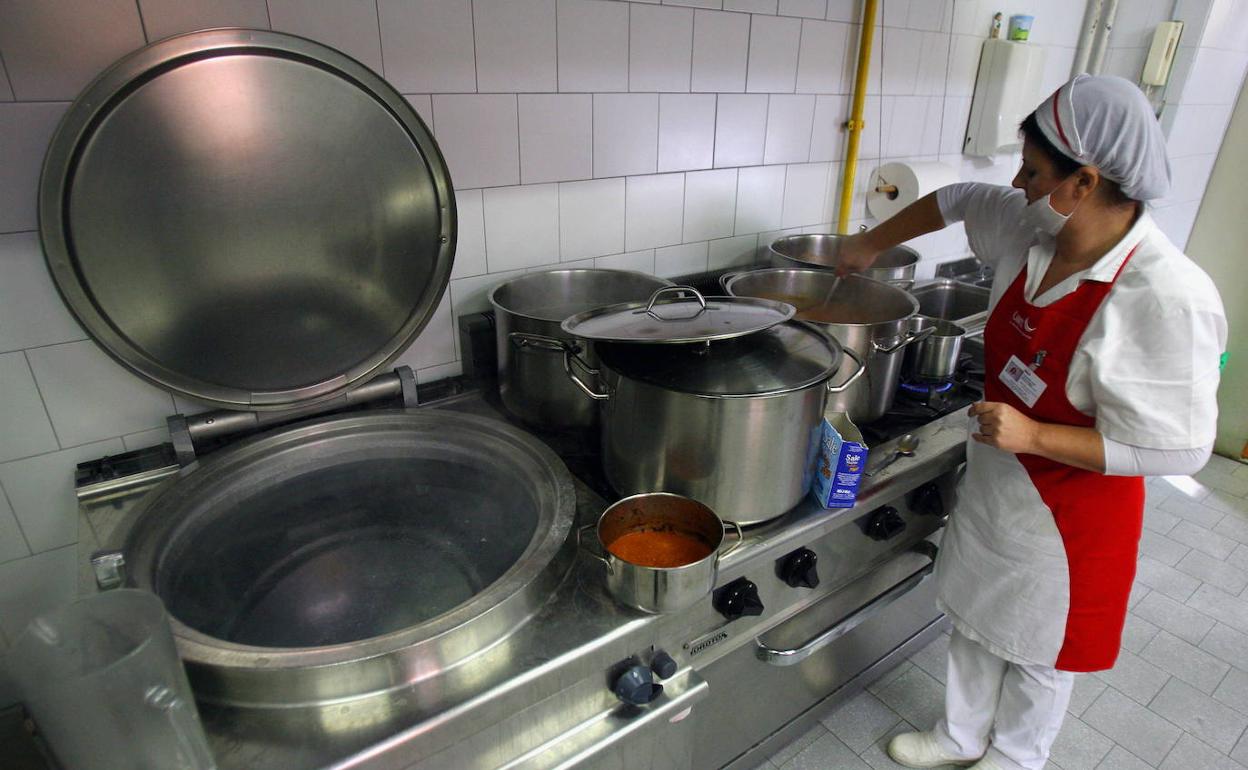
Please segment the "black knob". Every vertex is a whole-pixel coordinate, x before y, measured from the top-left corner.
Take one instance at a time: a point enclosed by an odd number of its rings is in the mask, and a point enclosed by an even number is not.
[[[672,677],[678,671],[678,665],[671,655],[662,650],[657,650],[651,661],[650,666],[651,671],[657,676],[662,679],[667,679]]]
[[[757,586],[746,578],[740,578],[716,590],[713,600],[713,607],[731,621],[746,615],[756,616],[761,614],[764,608],[758,594]]]
[[[890,506],[886,506],[869,515],[865,530],[866,534],[874,540],[881,541],[886,540],[898,534],[905,529],[906,524],[896,509]]]
[[[911,506],[918,514],[936,517],[941,517],[945,515],[945,504],[939,488],[935,483],[928,483],[918,488],[912,497]]]
[[[654,683],[651,669],[638,663],[627,667],[616,679],[612,686],[612,692],[624,702],[633,705],[640,706],[648,704],[656,698],[662,690],[662,686]]]
[[[790,587],[816,588],[820,583],[817,569],[817,553],[807,548],[802,548],[787,555],[781,559],[779,569],[779,577]]]

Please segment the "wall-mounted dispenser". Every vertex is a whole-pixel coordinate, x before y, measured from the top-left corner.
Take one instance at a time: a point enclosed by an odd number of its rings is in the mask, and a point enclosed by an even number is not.
[[[1044,69],[1045,53],[1043,48],[1027,43],[988,38],[983,43],[964,149],[966,155],[991,156],[998,152],[1016,149],[1020,144],[1018,124],[1037,106],[1045,95],[1040,93]]]

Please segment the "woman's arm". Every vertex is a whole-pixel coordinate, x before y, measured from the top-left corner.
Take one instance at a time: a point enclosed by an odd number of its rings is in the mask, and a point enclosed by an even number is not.
[[[903,242],[944,228],[946,224],[937,201],[937,195],[933,192],[914,202],[873,229],[843,238],[838,246],[834,264],[838,275],[843,275],[870,267],[880,253]]]
[[[1032,454],[1086,470],[1104,473],[1106,466],[1104,444],[1101,434],[1094,428],[1040,422],[1026,416],[1010,405],[999,402],[978,402],[971,407],[967,414],[978,417],[979,429],[971,435],[976,441],[1018,454]]]

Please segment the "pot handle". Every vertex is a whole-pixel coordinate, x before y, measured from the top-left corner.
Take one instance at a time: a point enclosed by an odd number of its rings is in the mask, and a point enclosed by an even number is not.
[[[728,285],[733,279],[742,274],[745,271],[731,271],[722,274],[718,280],[721,287],[726,293],[728,290]]]
[[[933,325],[917,331],[909,331],[896,342],[890,345],[882,345],[877,341],[872,340],[872,346],[875,352],[886,355],[891,354],[912,343],[921,341],[932,335],[936,329]]]
[[[726,550],[719,553],[719,558],[723,558],[740,548],[744,541],[744,534],[741,525],[732,521],[722,521],[721,523],[726,531],[733,530],[737,537],[737,541]]]
[[[706,302],[702,294],[690,286],[668,286],[657,290],[652,294],[645,309],[646,314],[660,321],[684,320],[695,317],[706,310]],[[679,293],[686,292],[691,293],[699,305],[699,310],[690,316],[672,317],[665,317],[654,312],[654,307],[661,296],[665,294]]]
[[[525,348],[530,347],[545,351],[560,352],[571,350],[575,350],[575,345],[567,340],[544,335],[521,332],[510,332],[508,336],[510,343],[519,348]]]
[[[601,562],[610,569],[610,564],[604,555],[599,554],[591,545],[586,544],[583,536],[585,532],[595,528],[597,524],[588,524],[577,529],[577,542],[578,550],[581,550],[591,557]]]
[[[852,350],[848,348],[843,348],[843,353],[851,358],[854,362],[857,368],[853,374],[841,385],[833,386],[830,378],[826,387],[828,392],[832,394],[842,393],[846,390],[865,373],[866,367],[861,358]]]
[[[609,393],[599,393],[590,388],[574,370],[574,364],[580,367],[589,377],[595,377],[599,374],[599,370],[592,368],[569,347],[565,347],[564,352],[564,367],[567,377],[583,392],[593,400],[607,400],[611,397]]]

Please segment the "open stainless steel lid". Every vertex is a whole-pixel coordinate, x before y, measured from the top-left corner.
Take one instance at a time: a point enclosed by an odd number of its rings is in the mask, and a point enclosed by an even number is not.
[[[583,338],[597,341],[651,343],[687,343],[726,339],[762,331],[792,318],[795,312],[794,306],[768,299],[735,297],[705,297],[694,288],[686,286],[669,286],[655,291],[648,301],[620,303],[597,308],[568,317],[560,326],[565,332]]]
[[[51,273],[68,306],[95,340],[127,368],[156,384],[206,402],[233,408],[277,409],[329,399],[373,376],[404,351],[434,313],[449,280],[455,245],[455,211],[449,174],[432,135],[405,99],[371,70],[333,49],[292,35],[223,28],[178,36],[138,50],[106,70],[75,101],[57,129],[44,162],[39,203],[41,236]]]

